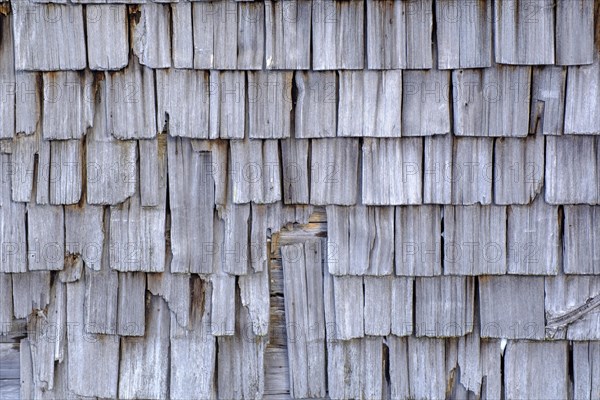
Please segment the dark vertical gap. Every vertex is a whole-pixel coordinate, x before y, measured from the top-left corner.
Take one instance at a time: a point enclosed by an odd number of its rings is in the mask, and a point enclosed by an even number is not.
[[[445,276],[445,219],[445,207],[447,207],[443,205],[441,206],[437,206],[441,215],[440,221],[441,227],[440,226],[441,231],[440,238],[439,236],[440,242],[440,264],[441,274]]]
[[[491,204],[495,204],[495,184],[496,180],[499,176],[496,170],[497,165],[496,164],[496,144],[498,140],[504,140],[504,138],[491,138],[487,140],[492,140],[491,168],[491,181],[490,200]],[[506,218],[506,225],[508,224],[508,218]],[[526,145],[524,142],[521,144]],[[506,230],[508,227],[506,226]],[[509,232],[507,230],[505,232]],[[484,178],[485,180],[485,175]]]
[[[574,358],[573,347],[574,343],[571,341],[568,342],[568,352],[567,357],[568,357],[567,361],[568,365],[568,398],[572,399],[574,395]]]
[[[559,253],[558,262],[561,267],[561,271],[558,273],[564,273],[564,259],[563,259],[565,252],[565,213],[563,205],[559,205],[557,210],[558,226],[558,237],[560,242],[559,245]]]

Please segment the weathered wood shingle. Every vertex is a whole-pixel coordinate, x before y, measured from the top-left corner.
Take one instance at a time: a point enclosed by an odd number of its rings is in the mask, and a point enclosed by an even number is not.
[[[316,72],[312,71],[308,72],[298,71],[295,74],[295,86],[297,93],[295,108],[295,136],[298,138],[312,138],[335,137],[337,133],[337,106],[338,86],[337,73],[332,71]]]
[[[91,7],[86,7],[86,17],[87,51],[89,66],[90,70],[118,70],[128,65],[129,47],[128,16],[126,5],[110,5],[98,4]]]
[[[310,204],[319,205],[335,204],[340,205],[354,205],[357,199],[358,191],[358,177],[359,143],[358,139],[330,138],[332,139],[315,139],[311,141],[311,149],[310,168],[311,172],[310,187]]]
[[[311,1],[303,0],[294,0],[292,1],[268,1],[264,2],[265,16],[265,57],[267,69],[292,69],[297,70],[310,69],[311,15],[313,5]]]
[[[563,263],[564,272],[568,274],[595,274],[600,273],[600,210],[596,207],[584,205],[576,206],[564,206],[564,265]]]

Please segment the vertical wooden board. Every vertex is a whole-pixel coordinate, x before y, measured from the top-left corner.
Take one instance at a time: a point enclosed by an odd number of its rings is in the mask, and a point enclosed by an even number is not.
[[[15,108],[15,130],[16,134],[31,135],[39,131],[40,120],[42,113],[41,111],[42,95],[38,89],[41,76],[39,73],[17,72],[15,74],[16,89]],[[10,115],[10,110],[4,110],[3,115]],[[86,104],[86,110],[93,106]],[[7,57],[0,56],[4,60],[8,61]],[[9,103],[7,100],[3,104]]]
[[[402,71],[363,71],[339,71],[339,90],[337,136],[397,137],[401,136],[402,84]]]
[[[543,339],[545,323],[544,314],[544,277],[512,276],[479,276],[479,283],[480,314],[481,322],[481,338],[490,338],[521,339],[538,340]]]
[[[211,285],[196,277],[193,282],[194,287],[192,295],[194,299],[193,303],[194,315],[190,330],[181,327],[172,313],[171,316],[170,343],[170,369],[169,390],[170,398],[193,398],[216,399],[215,375],[216,371],[216,338],[210,334],[209,330],[211,318],[209,300],[212,294]]]
[[[0,335],[4,334],[11,330],[11,327],[13,319],[13,307],[12,278],[10,274],[6,273],[0,273],[0,289],[3,295],[0,298]]]
[[[598,89],[600,85],[600,57],[597,57],[593,65],[568,67],[567,76],[567,84],[565,101],[564,122],[564,134],[597,134],[600,130],[600,116],[595,112],[600,106],[600,90]]]
[[[292,95],[291,93],[292,83],[292,72],[258,72],[249,71],[247,74],[247,92],[248,116],[247,127],[250,138],[259,139],[278,139],[290,137],[291,125]]]
[[[474,285],[472,277],[442,276],[444,277],[416,277],[415,296],[415,336],[446,337],[463,336],[473,330],[474,306]]]
[[[213,271],[212,267],[213,241],[213,220],[215,196],[214,190],[215,186],[212,175],[212,161],[210,153],[194,153],[188,139],[174,138],[168,137],[167,142],[169,194],[169,206],[171,217],[171,249],[173,256],[171,267],[172,273],[199,272],[209,273]]]
[[[326,205],[330,204],[345,205],[353,205],[357,202],[359,156],[358,139],[330,138],[332,139],[313,139],[311,143],[311,156],[310,160],[311,176],[310,180],[311,190],[311,205]]]
[[[395,271],[397,275],[408,276],[429,276],[442,275],[442,224],[441,220],[442,216],[441,207],[433,205],[395,207]]]
[[[600,340],[600,313],[598,309],[600,302],[600,276],[579,276],[565,275],[561,273],[554,277],[546,277],[545,282],[546,337],[550,339],[589,340]]]
[[[387,205],[422,204],[422,174],[423,138],[389,139],[372,139],[368,138],[363,140],[362,151],[362,200],[365,205]]]
[[[494,275],[506,273],[507,265],[507,235],[506,226],[507,214],[505,206],[486,206],[475,205],[471,206],[444,206],[444,262],[443,266],[445,274],[468,275]]]
[[[546,137],[545,177],[545,201],[551,204],[575,204],[579,203],[596,204],[600,203],[600,183],[599,144],[598,138],[591,136],[564,136],[560,137]]]
[[[4,139],[13,138],[15,131],[16,91],[17,87],[16,82],[14,50],[12,26],[11,21],[7,16],[2,16],[0,20],[0,33],[2,36],[2,40],[0,43],[0,56],[3,61],[0,71],[0,78],[5,83],[6,87],[3,101],[0,104],[1,117],[0,118],[0,138]],[[15,20],[15,24],[18,24],[18,17],[13,17]],[[14,11],[15,11],[20,7],[16,6]]]
[[[151,296],[146,306],[146,332],[143,338],[129,337],[121,338],[121,350],[119,368],[119,398],[126,399],[144,398],[151,399],[159,399],[166,398],[168,393],[170,328],[171,315],[167,304],[161,297]]]
[[[596,207],[592,207],[585,205],[580,205],[576,206],[564,206],[564,243],[563,247],[564,251],[564,272],[568,274],[596,274],[600,273],[600,231],[599,227],[600,219],[600,213]]]
[[[551,0],[543,0],[532,2],[512,0],[495,3],[494,35],[495,41],[495,62],[505,64],[554,64],[555,56],[554,25],[555,27],[554,5]]]
[[[242,71],[210,71],[210,84],[208,89],[210,102],[209,135],[211,139],[221,138],[224,139],[244,139],[246,127],[246,73]]]
[[[169,5],[150,3],[144,3],[139,6],[139,19],[135,19],[131,27],[131,36],[133,53],[139,58],[139,63],[152,69],[160,68],[169,68],[171,65],[171,17],[170,15],[171,9]]]
[[[139,272],[118,273],[119,290],[118,288],[117,319],[116,333],[121,336],[143,336],[145,331],[145,316],[146,294],[146,277],[145,273]]]
[[[394,278],[390,277],[376,277],[364,276],[364,323],[365,335],[378,336],[386,336],[390,334],[392,317],[392,287]]]
[[[400,1],[387,0],[383,1],[370,1],[366,2],[367,52],[367,67],[370,69],[401,69],[406,68],[407,61],[406,58],[407,54],[406,42],[407,38],[406,31],[406,2]]]
[[[27,205],[27,243],[28,267],[30,271],[45,270],[62,270],[64,266],[65,243],[64,222],[64,212],[62,206],[38,205],[33,201]]]
[[[551,66],[533,67],[532,80],[532,86],[530,112],[530,133],[554,135],[562,135],[564,126],[565,99],[567,72],[566,68]]]
[[[454,135],[449,135],[425,137],[424,142],[423,193],[423,203],[428,204],[450,204],[452,200],[453,168],[452,156],[454,147],[453,142]]]
[[[452,158],[449,165],[442,165],[439,173],[436,168],[436,174],[440,174],[442,179],[450,179],[450,183],[452,187],[451,202],[458,205],[471,205],[479,203],[483,205],[488,205],[492,202],[493,162],[493,140],[488,138],[454,138],[453,143]]]
[[[291,138],[281,141],[282,172],[283,178],[283,200],[284,204],[309,204],[308,166],[309,146],[309,141],[305,139],[300,139]]]
[[[90,70],[117,70],[126,67],[128,63],[129,49],[128,14],[126,5],[120,5],[88,4],[85,9],[86,15],[86,25],[87,55],[89,63]]]
[[[411,69],[427,69],[432,68],[433,64],[432,36],[433,26],[433,0],[418,0],[405,3],[406,27],[406,68]]]
[[[265,36],[265,4],[261,2],[240,2],[238,6],[237,57],[237,68],[245,70],[250,69],[261,69],[263,65]]]
[[[64,212],[65,235],[66,255],[80,256],[87,267],[93,270],[101,270],[101,260],[105,235],[103,225],[104,212],[103,207],[87,204],[85,206],[75,205],[65,207]]]
[[[86,53],[83,14],[83,7],[79,5],[36,4],[31,2],[16,3],[12,9],[12,21],[15,49],[15,69],[20,70],[54,71],[59,70],[80,70],[86,68]],[[65,36],[72,40],[65,41]]]
[[[125,69],[115,72],[105,72],[105,90],[100,89],[101,95],[105,95],[106,128],[111,135],[118,139],[124,140],[133,139],[147,139],[154,138],[157,133],[157,123],[156,118],[157,114],[155,106],[156,99],[154,70],[140,63],[136,57],[132,57],[129,64]],[[98,107],[98,113],[103,113],[103,107]],[[150,4],[149,7],[164,7],[161,5],[154,5]]]
[[[348,340],[356,338],[362,338],[364,335],[364,304],[363,277],[337,276],[333,276],[333,283],[334,305],[336,332],[335,340]]]
[[[312,66],[314,70],[349,69],[364,69],[364,2],[358,0],[342,1],[313,0],[312,15]]]
[[[599,363],[600,357],[600,342],[577,342],[573,344],[573,381],[574,386],[573,391],[573,397],[577,399],[584,399],[589,400],[600,397],[600,367]]]
[[[337,103],[338,89],[337,76],[336,72],[295,71],[295,76],[296,102],[294,111],[295,115],[294,121],[295,125],[294,133],[296,138],[312,138],[335,137],[337,130]]]
[[[119,337],[112,335],[93,335],[86,331],[85,311],[86,285],[85,278],[67,285],[67,334],[70,339],[67,343],[68,389],[80,396],[115,398],[117,394],[119,371],[116,367],[119,363]],[[114,366],[114,368],[97,368],[101,365]]]
[[[412,334],[414,325],[413,318],[413,304],[414,300],[413,296],[414,288],[414,278],[396,277],[392,277],[391,296],[391,334],[398,336],[406,336]]]
[[[430,338],[421,338],[409,336],[407,340],[408,376],[408,385],[411,398],[420,399],[438,399],[445,398],[446,380],[445,355],[445,343],[444,339]]]
[[[209,74],[205,71],[169,69],[167,70],[157,70],[156,75],[156,80],[158,107],[158,121],[157,131],[164,131],[164,121],[168,121],[168,133],[173,136],[177,136],[193,138],[209,138]]]
[[[16,273],[12,274],[12,284],[13,306],[14,317],[17,319],[26,318],[31,314],[45,309],[50,302],[50,294],[51,284],[49,271],[35,271],[24,273]]]
[[[542,190],[544,167],[544,137],[540,134],[534,134],[524,139],[512,138],[499,138],[495,140],[494,159],[494,204],[530,204]]]
[[[494,65],[490,68],[463,70],[453,70],[452,77],[454,112],[454,131],[457,136],[501,136],[522,137],[528,135],[531,76],[531,67]]]
[[[171,4],[171,14],[172,24],[171,28],[172,42],[171,44],[172,48],[173,68],[193,68],[194,64],[194,48],[193,35],[192,12],[192,2],[179,2]]]
[[[75,204],[79,202],[82,194],[83,166],[83,140],[66,140],[64,141],[50,141],[50,175],[48,178],[49,183],[50,203],[55,205],[70,204]]]
[[[556,64],[564,65],[592,64],[594,55],[594,2],[586,0],[575,0],[577,1],[561,2],[556,3]]]
[[[567,341],[545,342],[511,341],[506,346],[504,357],[504,396],[508,399],[514,399],[535,397],[544,398],[567,398],[569,393],[568,370],[568,356],[569,350]]]
[[[42,120],[42,130],[44,139],[57,139],[61,140],[72,139],[80,139],[92,125],[94,92],[93,85],[93,76],[90,72],[61,71],[55,72],[43,73]]]
[[[119,284],[118,273],[110,269],[106,261],[107,251],[105,249],[103,256],[103,265],[101,271],[96,271],[85,269],[85,329],[87,333],[110,334],[115,334],[117,329],[118,305],[118,290]]]
[[[265,1],[265,57],[267,69],[290,69],[295,70],[310,69],[311,18],[312,2],[305,0],[295,0],[291,1]]]
[[[458,0],[435,0],[438,61],[438,68],[443,69],[474,68],[486,68],[492,65],[492,2],[469,2],[465,3]]]
[[[562,263],[562,248],[558,207],[546,204],[540,195],[532,204],[525,206],[519,206],[515,205],[508,208],[507,217],[508,273],[532,275],[553,275],[557,274]]]
[[[451,95],[450,91],[451,83],[451,75],[449,71],[443,71],[435,69],[429,70],[404,71],[402,82],[402,136],[427,136],[439,134],[449,134],[451,130],[450,109]]]

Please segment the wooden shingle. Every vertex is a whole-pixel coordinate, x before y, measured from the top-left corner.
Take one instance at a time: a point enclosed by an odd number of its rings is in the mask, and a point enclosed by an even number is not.
[[[305,0],[295,0],[291,1],[268,1],[264,2],[265,14],[265,46],[266,52],[265,56],[267,69],[290,69],[297,70],[310,68],[311,20],[312,2]]]
[[[564,272],[568,274],[600,274],[600,210],[596,207],[584,205],[577,206],[564,206],[564,266]]]
[[[2,262],[0,262],[0,272],[9,272],[18,273],[27,271],[26,218],[26,204],[11,201],[11,188],[9,179],[3,179],[0,183],[0,242],[4,244],[0,248],[0,255]],[[0,160],[3,165],[4,170],[10,162],[10,156],[6,154],[0,154]],[[9,171],[3,171],[4,174]]]
[[[145,332],[146,278],[146,274],[141,272],[127,272],[118,274],[118,285],[119,283],[117,306],[117,320],[116,333],[121,336],[143,336]]]
[[[594,2],[586,0],[574,0],[576,1],[556,2],[556,63],[559,65],[568,65],[591,64],[593,60],[594,48]]]
[[[362,338],[364,335],[364,321],[363,323],[364,310],[363,306],[364,302],[363,277],[349,276],[329,276],[324,279],[331,279],[329,289],[333,291],[334,321],[326,320],[328,325],[332,323],[336,330],[330,335],[328,332],[328,338],[340,340],[348,340],[356,338]]]
[[[16,88],[15,111],[15,133],[25,135],[31,135],[39,131],[41,115],[42,93],[38,90],[41,73],[17,72],[15,75]],[[3,110],[3,115],[10,116],[10,109]],[[11,104],[8,97],[2,105]],[[85,104],[87,112],[90,106]],[[5,60],[8,58],[0,56]]]
[[[311,144],[311,153],[310,164],[311,176],[310,180],[311,204],[316,205],[326,205],[330,204],[343,205],[353,205],[357,202],[358,187],[359,143],[358,139],[330,138],[332,139],[312,139]]]
[[[11,199],[14,202],[29,202],[33,195],[34,201],[36,197],[36,193],[32,193],[33,187],[35,164],[35,157],[38,152],[38,143],[40,134],[26,136],[18,135],[13,140],[13,150],[9,157],[11,161],[10,167]],[[3,168],[7,168],[6,164]]]
[[[62,270],[64,266],[65,243],[64,224],[64,214],[62,206],[42,205],[38,205],[33,201],[27,205],[27,237],[28,267],[30,271],[45,270]]]
[[[180,327],[185,328],[190,328],[191,287],[193,284],[191,281],[192,276],[188,274],[172,273],[168,271],[161,273],[157,273],[147,274],[147,290],[155,296],[161,296],[167,303],[172,314],[172,316]],[[167,265],[170,264],[171,257],[167,257]]]
[[[248,116],[247,127],[250,138],[265,139],[275,139],[286,138],[290,136],[291,126],[291,120],[292,98],[291,94],[292,84],[292,72],[272,72],[247,72],[247,92]]]
[[[238,27],[238,5],[232,1],[221,1],[217,2],[193,2],[193,12],[194,69],[236,69],[237,65]]]
[[[289,138],[281,141],[282,170],[283,186],[283,200],[285,204],[309,204],[309,172],[308,170],[309,140]]]
[[[194,68],[194,48],[193,35],[192,2],[177,2],[171,4],[171,37],[172,39],[171,46],[172,59],[174,68]]]
[[[545,66],[543,67],[534,67],[532,75],[532,85],[530,115],[530,133],[558,135],[563,134],[564,122],[566,81],[567,75],[567,69],[553,66]]]
[[[50,301],[51,281],[50,271],[32,271],[25,273],[12,273],[13,310],[15,319],[27,318],[31,314],[46,309]]]
[[[312,71],[295,71],[295,86],[297,93],[295,108],[295,138],[312,138],[335,137],[337,133],[337,100],[338,92],[337,73],[333,71],[316,72]]]
[[[596,111],[600,106],[600,56],[596,56],[595,62],[591,65],[569,67],[567,74],[567,84],[565,101],[564,130],[564,134],[598,134],[600,131],[600,117]]]
[[[5,92],[3,101],[0,104],[0,111],[2,116],[0,118],[0,138],[4,139],[9,138],[13,138],[15,132],[16,92],[17,87],[15,78],[13,34],[8,17],[0,16],[0,33],[2,36],[0,43],[0,57],[3,61],[0,67],[0,79],[2,80]]]
[[[600,365],[597,363],[600,358],[600,342],[577,342],[573,344],[573,378],[574,388],[573,397],[579,399],[585,399],[590,400],[600,396]]]
[[[210,109],[209,124],[209,137],[212,139],[220,138],[225,139],[244,139],[246,130],[245,128],[246,118],[246,74],[241,71],[213,71],[210,71],[210,83],[207,89],[209,98]]]
[[[265,42],[265,22],[266,14],[265,10],[266,6],[263,2],[242,2],[238,3],[237,60],[237,69],[251,69],[256,70],[261,69],[263,65]]]
[[[372,1],[366,2],[367,17],[367,65],[369,69],[395,69],[406,68],[407,47],[406,28],[406,17],[404,13],[406,6],[406,2],[402,1]]]
[[[85,268],[85,331],[89,333],[108,334],[115,334],[117,326],[118,296],[119,283],[118,278],[118,273],[110,268],[108,245],[105,245],[102,256],[102,268],[98,271]],[[109,226],[105,220],[105,227]]]
[[[240,297],[242,306],[246,308],[248,312],[248,319],[255,336],[267,336],[269,329],[270,314],[269,279],[269,273],[266,267],[261,271],[252,271],[245,275],[239,277],[238,282],[240,290]]]
[[[64,210],[66,255],[70,256],[80,257],[85,264],[87,268],[94,270],[100,270],[102,262],[102,254],[105,236],[103,219],[104,215],[103,207],[89,204],[86,204],[84,208],[78,205],[66,206]]]
[[[378,336],[386,336],[390,334],[392,322],[392,301],[397,299],[392,299],[392,285],[395,278],[389,277],[378,277],[364,276],[364,323],[365,335]]]
[[[152,3],[144,3],[139,6],[139,17],[135,19],[131,27],[131,36],[133,53],[139,58],[139,63],[150,68],[169,68],[171,65],[171,8],[167,5]]]
[[[98,4],[90,7],[86,7],[86,25],[87,53],[90,70],[117,70],[123,68],[128,65],[129,49],[128,14],[126,5],[112,5]]]
[[[83,140],[66,140],[62,141],[50,141],[50,175],[44,178],[49,182],[49,200],[51,204],[74,204],[79,202],[82,194],[83,164],[82,166],[83,150]]]

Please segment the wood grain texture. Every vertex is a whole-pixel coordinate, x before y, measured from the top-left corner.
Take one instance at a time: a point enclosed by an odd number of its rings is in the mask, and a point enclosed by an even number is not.
[[[600,369],[597,361],[600,356],[600,347],[598,342],[578,342],[573,344],[573,364],[574,390],[573,394],[574,398],[588,399],[589,400],[594,398],[600,396],[600,389],[599,385],[600,379]]]
[[[600,233],[598,229],[598,219],[600,216],[596,207],[592,207],[585,205],[577,206],[564,206],[564,271],[568,274],[597,274],[600,268],[598,261],[600,257],[598,253],[598,244],[600,240]]]
[[[193,22],[192,13],[192,2],[178,2],[170,4],[171,10],[171,36],[172,40],[171,45],[172,59],[174,68],[193,68],[194,62]]]
[[[318,205],[335,204],[340,205],[355,205],[357,198],[359,147],[359,141],[355,139],[347,139],[334,138],[330,139],[312,139],[311,144],[311,182],[311,204]]]
[[[139,59],[140,64],[152,68],[167,68],[171,66],[171,31],[170,27],[171,17],[171,8],[167,5],[151,3],[144,3],[139,6],[139,16],[135,21],[131,28],[131,45],[133,52]]]
[[[291,1],[268,1],[264,2],[265,16],[265,61],[267,69],[290,69],[297,70],[310,69],[311,20],[312,2],[305,0],[295,0]]]
[[[564,65],[592,64],[594,53],[594,1],[577,0],[569,2],[560,2],[556,4],[556,64]]]
[[[251,202],[259,204],[275,202],[281,200],[281,172],[278,140],[256,140],[246,139],[242,141],[230,141],[230,185],[234,204],[243,204]]]
[[[294,74],[295,89],[297,90],[296,103],[294,108],[295,116],[295,127],[294,132],[296,138],[312,138],[335,137],[337,133],[337,112],[338,80],[337,73],[333,71],[325,71],[321,72],[309,71],[296,71]]]
[[[600,130],[600,117],[594,112],[591,111],[600,108],[600,93],[599,89],[600,85],[600,57],[596,56],[593,65],[577,66],[568,67],[567,78],[568,82],[565,99],[564,130],[564,134],[597,134]]]
[[[247,92],[248,116],[247,127],[250,138],[259,139],[278,139],[290,137],[291,125],[292,95],[292,72],[286,72],[265,71],[257,72],[253,72],[249,71],[247,74]]]
[[[210,102],[209,131],[209,135],[211,139],[219,138],[226,139],[244,139],[246,136],[246,113],[247,109],[246,102],[246,74],[242,71],[210,71],[210,85],[208,89]]]
[[[565,98],[567,69],[553,66],[533,67],[532,78],[532,88],[530,112],[530,133],[540,133],[552,135],[559,135],[563,133],[564,124]]]
[[[90,70],[116,70],[121,69],[128,64],[129,47],[128,16],[126,5],[109,5],[99,4],[92,6],[86,6],[86,16],[85,20],[86,24],[87,54]]]

